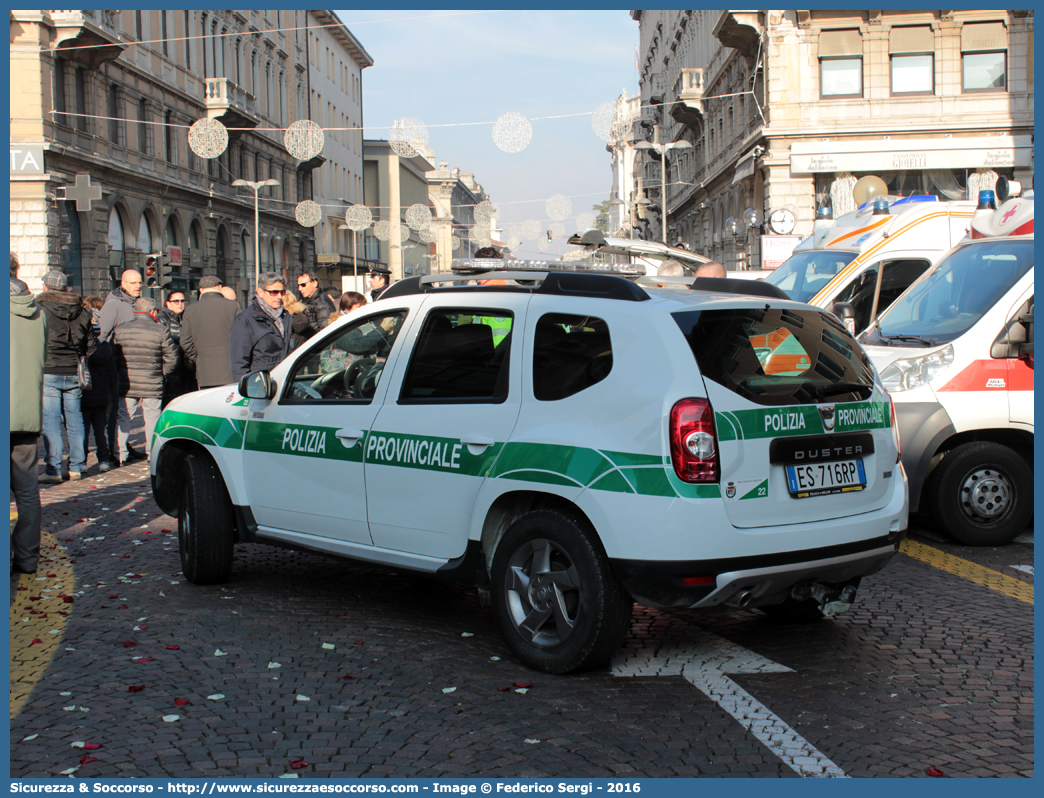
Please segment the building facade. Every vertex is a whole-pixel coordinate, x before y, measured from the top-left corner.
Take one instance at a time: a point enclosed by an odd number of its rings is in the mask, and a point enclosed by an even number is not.
[[[317,252],[317,271],[321,284],[338,286],[343,290],[360,290],[368,264],[359,262],[360,251],[353,252],[352,231],[344,229],[346,209],[353,204],[363,204],[363,108],[362,75],[364,69],[373,65],[373,60],[333,11],[311,10],[307,13],[309,119],[325,129],[325,140],[318,167],[312,170],[312,199],[322,207],[322,220],[314,229]]]
[[[667,210],[669,244],[680,242],[733,268],[758,267],[761,261],[761,234],[779,231],[745,225],[742,215],[750,207],[764,220],[775,210],[788,209],[796,220],[793,232],[798,238],[810,234],[817,209],[830,207],[835,216],[854,208],[850,190],[860,176],[881,176],[892,195],[930,193],[947,200],[971,197],[1003,175],[1032,185],[1033,101],[1033,11],[707,11],[631,11],[639,25],[642,117],[636,128],[647,139],[658,124],[661,141],[688,141],[693,147],[668,153],[667,197],[660,198],[660,160],[645,154],[637,166],[633,181]],[[661,237],[654,223],[648,237]]]
[[[475,241],[470,232],[475,225],[475,206],[490,198],[477,181],[473,173],[463,172],[458,168],[450,168],[448,162],[444,160],[439,162],[437,169],[428,172],[429,196],[433,216],[432,229],[435,239],[429,254],[433,272],[449,272],[453,258],[469,258],[480,248],[481,242]],[[496,238],[498,234],[495,217],[491,224],[491,234]]]
[[[169,267],[170,287],[192,291],[204,275],[217,275],[246,301],[253,290],[255,248],[259,253],[260,267],[290,274],[315,258],[312,230],[295,222],[294,207],[310,193],[310,164],[301,164],[284,149],[281,129],[306,112],[308,71],[304,11],[49,11],[11,11],[11,215],[11,249],[21,257],[24,277],[34,289],[49,268],[65,270],[75,291],[105,295],[125,268],[140,268],[149,252],[182,253]],[[229,146],[218,158],[202,159],[188,146],[188,129],[197,119],[218,118],[228,128]],[[231,186],[238,179],[279,181],[259,193],[259,241],[254,241],[254,191]],[[76,175],[86,176],[101,197],[90,202],[74,202]],[[17,161],[14,150],[40,154],[38,168]]]

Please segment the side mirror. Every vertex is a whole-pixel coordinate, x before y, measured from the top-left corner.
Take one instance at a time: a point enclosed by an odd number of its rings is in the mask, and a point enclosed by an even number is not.
[[[1033,360],[1034,356],[1034,306],[1030,304],[1029,313],[1019,317],[1019,322],[1024,328],[1026,332],[1026,342],[1021,344],[1018,351],[1018,357],[1021,359]]]
[[[1029,305],[1027,313],[1022,314],[1011,320],[991,346],[991,357],[997,359],[1010,359],[1014,358],[1032,360],[1034,356],[1034,327],[1033,306]]]
[[[263,370],[243,376],[239,382],[238,393],[245,398],[271,400],[276,394],[276,385],[268,371]]]
[[[846,302],[837,302],[832,306],[832,311],[835,316],[840,319],[846,328],[852,335],[856,334],[855,326],[856,326],[854,306],[850,303]]]

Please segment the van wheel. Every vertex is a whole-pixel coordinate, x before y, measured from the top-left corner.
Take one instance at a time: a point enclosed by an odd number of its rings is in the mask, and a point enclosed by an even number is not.
[[[226,581],[231,572],[234,536],[234,520],[231,503],[220,473],[213,461],[189,454],[184,463],[182,495],[178,513],[180,554],[183,573],[190,583],[202,585]]]
[[[549,673],[566,673],[604,665],[620,645],[629,627],[633,602],[613,573],[599,543],[591,538],[576,521],[555,510],[539,510],[527,514],[511,525],[500,542],[492,563],[492,599],[495,616],[511,650],[529,667]]]
[[[1033,513],[1032,474],[1023,458],[1007,446],[990,442],[972,442],[956,447],[942,459],[929,481],[925,497],[931,506],[932,516],[941,529],[966,545],[993,546],[1009,543],[1026,528]]]

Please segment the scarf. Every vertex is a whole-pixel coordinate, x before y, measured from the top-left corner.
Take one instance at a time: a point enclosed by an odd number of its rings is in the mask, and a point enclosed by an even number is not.
[[[259,297],[255,296],[254,301],[255,305],[261,309],[268,317],[272,319],[276,326],[280,335],[283,336],[284,332],[283,319],[284,309],[281,305],[278,309],[271,307]]]

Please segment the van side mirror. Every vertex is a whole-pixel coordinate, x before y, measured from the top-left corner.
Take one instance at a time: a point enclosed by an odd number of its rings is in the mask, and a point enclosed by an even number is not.
[[[833,314],[843,323],[846,328],[852,335],[856,335],[856,323],[854,306],[850,303],[846,302],[836,302],[832,308]]]
[[[991,346],[991,358],[998,359],[1033,359],[1033,334],[1034,327],[1033,306],[1023,307],[1030,312],[1021,314],[1012,319]]]
[[[1034,334],[1034,307],[1031,303],[1029,313],[1019,316],[1019,322],[1026,331],[1026,341],[1019,346],[1018,355],[1019,359],[1024,359],[1033,360]]]
[[[271,400],[276,394],[276,385],[267,370],[263,370],[245,375],[241,378],[238,388],[239,394],[245,398]]]

